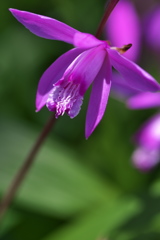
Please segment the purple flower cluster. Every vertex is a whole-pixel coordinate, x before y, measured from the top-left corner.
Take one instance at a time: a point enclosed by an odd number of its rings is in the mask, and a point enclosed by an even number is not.
[[[106,25],[106,34],[110,39],[113,44],[119,45],[123,45],[130,41],[133,43],[133,48],[125,53],[127,57],[133,60],[137,60],[139,55],[139,46],[141,46],[142,31],[146,42],[151,49],[158,51],[160,48],[160,5],[155,6],[146,14],[144,16],[143,20],[140,21],[135,8],[131,1],[125,0],[121,0],[113,13],[110,17]],[[140,129],[135,135],[133,139],[137,147],[132,155],[132,161],[134,165],[139,169],[143,171],[148,171],[158,163],[160,162],[160,113],[158,113],[152,117],[144,123]],[[126,101],[128,107],[132,109],[144,109],[151,108],[160,107],[160,92],[153,93],[149,92],[142,92],[136,89],[134,89],[129,85],[123,84],[122,76],[115,72],[112,82],[112,93],[115,97]],[[134,49],[134,52],[130,51]]]

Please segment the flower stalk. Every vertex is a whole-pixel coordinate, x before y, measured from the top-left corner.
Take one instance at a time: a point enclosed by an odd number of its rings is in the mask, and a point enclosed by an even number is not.
[[[101,22],[100,22],[99,26],[95,35],[98,39],[99,38],[102,32],[108,18],[118,2],[120,1],[118,0],[109,0],[106,6],[106,10],[103,17],[102,18]]]
[[[27,173],[32,165],[37,154],[39,150],[44,142],[46,138],[50,132],[51,129],[55,123],[55,118],[53,113],[51,117],[44,127],[42,131],[34,145],[27,157],[22,166],[13,180],[8,190],[2,199],[1,203],[0,204],[0,220],[1,220],[11,202],[15,195],[17,191],[24,179]]]

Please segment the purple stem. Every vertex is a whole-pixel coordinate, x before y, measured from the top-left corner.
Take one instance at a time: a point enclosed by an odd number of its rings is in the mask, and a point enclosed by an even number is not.
[[[54,124],[56,119],[55,118],[53,114],[51,117],[44,127],[40,135],[34,145],[29,154],[24,162],[22,166],[13,180],[8,190],[2,199],[1,203],[0,204],[0,221],[8,208],[18,189],[23,181],[23,180],[31,166],[34,160],[36,155],[42,144],[48,135],[51,129]]]
[[[108,19],[108,18],[116,5],[119,1],[120,0],[109,0],[106,6],[106,10],[103,17],[102,18],[101,22],[100,22],[99,26],[95,35],[98,39],[99,38],[102,32],[106,22]]]

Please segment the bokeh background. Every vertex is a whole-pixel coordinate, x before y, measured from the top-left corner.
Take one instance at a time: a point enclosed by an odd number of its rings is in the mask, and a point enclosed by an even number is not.
[[[71,120],[67,115],[59,118],[42,148],[10,207],[0,224],[0,239],[7,240],[105,240],[156,240],[160,239],[160,170],[159,165],[148,173],[141,172],[133,167],[131,160],[131,155],[135,147],[131,140],[133,135],[140,125],[157,111],[156,109],[142,110],[128,110],[124,103],[110,97],[105,115],[100,124],[90,138],[86,140],[84,136],[85,117],[90,91],[85,94],[84,104],[80,113],[76,118]],[[51,114],[45,107],[39,113],[35,113],[35,97],[37,85],[40,77],[47,67],[60,55],[71,48],[71,45],[61,42],[43,39],[33,35],[15,20],[7,8],[15,8],[53,17],[68,24],[81,31],[94,34],[104,11],[106,1],[87,0],[47,0],[43,1],[33,0],[22,1],[18,0],[1,0],[0,9],[0,113],[0,197],[4,194],[39,134]],[[160,81],[159,60],[159,52],[151,49],[142,42],[141,53],[138,64],[152,74],[156,79]],[[140,17],[159,1],[147,0],[132,0]]]

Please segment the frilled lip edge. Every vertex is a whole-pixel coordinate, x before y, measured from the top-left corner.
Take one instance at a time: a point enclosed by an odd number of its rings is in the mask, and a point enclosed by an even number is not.
[[[54,111],[55,113],[55,117],[58,118],[59,116],[63,116],[65,112],[71,117],[69,118],[73,118],[78,115],[79,112],[83,101],[83,96],[80,95],[79,92],[80,85],[79,84],[75,84],[72,82],[68,82],[64,80],[60,84],[54,85],[52,93],[50,94],[47,100],[46,105],[49,111]]]
[[[53,84],[54,84],[60,79],[61,79],[65,71],[68,67],[73,61],[76,57],[84,51],[83,49],[75,48],[73,49],[72,49],[60,56],[56,61],[51,64],[49,68],[45,71],[39,81],[37,90],[36,99],[36,110],[37,112],[41,110],[41,108],[45,105],[49,95],[51,92],[53,88]]]

